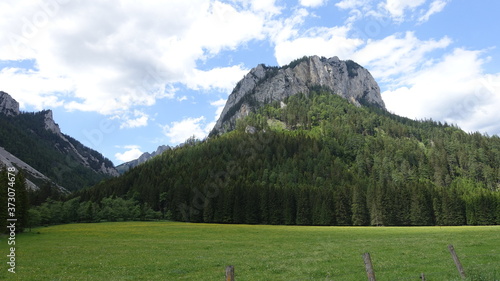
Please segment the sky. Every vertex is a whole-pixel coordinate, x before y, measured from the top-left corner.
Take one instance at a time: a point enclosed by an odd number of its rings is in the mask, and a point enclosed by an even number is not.
[[[414,119],[431,119],[455,124],[468,132],[479,132],[490,135],[500,135],[500,38],[498,34],[500,0],[301,0],[291,1],[269,0],[184,0],[144,1],[110,0],[94,1],[72,0],[35,0],[25,1],[5,0],[0,3],[0,90],[8,93],[19,102],[22,111],[53,110],[54,119],[64,133],[100,152],[116,165],[139,157],[142,153],[155,151],[159,145],[178,145],[193,135],[202,140],[213,127],[229,95],[236,84],[252,68],[261,63],[271,66],[281,66],[305,55],[336,56],[343,60],[351,59],[368,69],[380,86],[382,97],[389,112]]]

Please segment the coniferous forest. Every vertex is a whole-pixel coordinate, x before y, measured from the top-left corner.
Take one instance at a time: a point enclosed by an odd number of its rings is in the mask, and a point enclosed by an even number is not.
[[[285,100],[286,107],[278,103],[270,104],[239,120],[236,129],[228,133],[203,140],[190,139],[186,143],[128,171],[122,176],[103,181],[96,185],[73,193],[65,202],[54,200],[47,194],[48,201],[29,210],[37,224],[45,224],[78,221],[145,219],[163,218],[188,222],[311,225],[486,225],[500,223],[500,137],[465,132],[453,125],[427,120],[417,121],[401,117],[368,105],[358,107],[322,88],[316,87],[307,95],[294,95]]]
[[[23,160],[35,169],[52,179],[56,183],[72,191],[93,185],[103,179],[111,176],[96,172],[101,168],[100,164],[105,163],[108,168],[114,166],[109,159],[104,158],[101,154],[86,147],[78,141],[67,135],[62,135],[64,139],[60,136],[50,131],[45,128],[45,116],[47,111],[32,113],[27,112],[14,116],[6,116],[0,113],[0,146],[19,158]],[[88,161],[89,166],[82,165],[79,157],[84,157],[88,159],[96,159],[96,161]],[[44,181],[36,178],[28,178],[39,186],[44,185]],[[76,155],[71,148],[78,150],[81,156]]]

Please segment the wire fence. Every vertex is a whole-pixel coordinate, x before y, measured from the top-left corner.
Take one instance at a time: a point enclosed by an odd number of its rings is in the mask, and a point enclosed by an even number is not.
[[[445,273],[443,270],[433,271],[418,272],[418,270],[414,270],[415,273],[407,276],[401,276],[396,278],[391,278],[387,276],[387,272],[376,272],[377,265],[372,262],[371,255],[367,253],[362,254],[362,259],[365,265],[366,277],[368,281],[376,281],[378,275],[380,280],[421,280],[425,281],[440,280],[481,280],[488,281],[486,280],[500,281],[500,270],[494,269],[490,272],[483,272],[475,270],[472,262],[470,270],[466,271],[462,263],[453,246],[454,245],[448,245],[448,251],[450,252],[449,269]],[[358,278],[353,276],[353,274],[340,274],[334,275],[329,272],[323,280],[358,280]],[[231,265],[226,267],[225,272],[225,281],[236,281],[235,266]],[[430,260],[426,263],[419,262],[419,265],[425,268],[435,268],[436,262]],[[401,271],[407,271],[414,267],[411,261],[405,263],[402,261]],[[469,261],[482,256],[491,256],[490,255],[483,255],[467,255],[466,257]],[[245,280],[249,280],[250,276],[242,276],[241,278]]]

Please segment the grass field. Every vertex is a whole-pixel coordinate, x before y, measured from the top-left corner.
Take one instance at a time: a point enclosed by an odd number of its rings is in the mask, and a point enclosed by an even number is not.
[[[18,234],[16,238],[16,274],[7,273],[8,244],[4,236],[1,240],[1,280],[224,280],[224,270],[227,265],[235,265],[236,280],[367,280],[362,257],[363,252],[370,252],[378,280],[419,280],[420,274],[424,272],[428,280],[460,280],[459,275],[447,248],[447,244],[453,244],[470,280],[494,280],[500,278],[500,226],[484,227],[321,227],[242,225],[195,224],[171,222],[121,222],[115,223],[81,224],[62,225],[35,229],[30,233]]]

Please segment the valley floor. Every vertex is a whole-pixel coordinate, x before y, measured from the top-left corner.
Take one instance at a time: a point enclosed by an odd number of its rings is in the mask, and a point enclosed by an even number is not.
[[[63,225],[33,229],[31,233],[16,234],[16,274],[8,273],[6,264],[9,247],[5,236],[0,239],[1,265],[0,280],[223,280],[226,265],[234,265],[237,280],[367,280],[362,255],[367,251],[371,254],[376,276],[380,280],[419,280],[421,273],[425,273],[426,280],[461,280],[446,246],[453,244],[470,280],[494,280],[500,278],[500,226],[456,227],[324,227],[245,225],[197,224],[174,222],[119,222],[113,223],[78,224]]]

